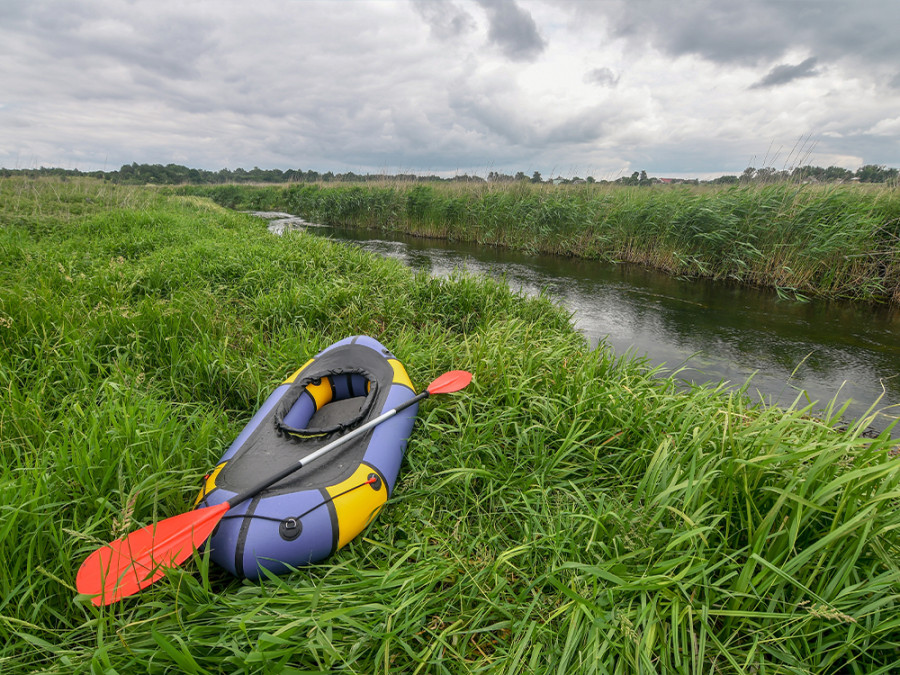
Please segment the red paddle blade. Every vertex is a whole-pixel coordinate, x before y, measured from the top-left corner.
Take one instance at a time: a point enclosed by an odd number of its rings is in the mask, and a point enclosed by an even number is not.
[[[225,502],[219,505],[203,508],[166,519],[131,533],[96,550],[82,564],[76,577],[76,587],[79,593],[93,596],[92,603],[98,606],[111,604],[135,593],[162,577],[166,569],[175,567],[192,555],[194,551],[206,541],[230,505]]]
[[[472,381],[472,374],[463,370],[456,370],[445,373],[434,380],[426,389],[430,395],[456,392],[466,387]]]

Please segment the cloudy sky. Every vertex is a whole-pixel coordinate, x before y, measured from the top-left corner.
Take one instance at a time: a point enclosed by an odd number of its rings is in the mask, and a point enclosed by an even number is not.
[[[114,169],[125,163],[175,163],[204,169],[264,168],[486,175],[489,171],[612,179],[639,169],[656,176],[712,177],[754,167],[900,165],[900,0],[329,0],[0,0],[0,167]]]

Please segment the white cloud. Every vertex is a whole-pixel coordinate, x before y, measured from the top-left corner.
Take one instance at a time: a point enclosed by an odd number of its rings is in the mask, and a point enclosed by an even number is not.
[[[884,119],[880,120],[865,133],[880,136],[887,136],[896,138],[900,137],[900,116],[892,118]]]

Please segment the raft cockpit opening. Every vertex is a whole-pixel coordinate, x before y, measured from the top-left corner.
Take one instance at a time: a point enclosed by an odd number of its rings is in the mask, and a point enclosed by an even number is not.
[[[319,376],[307,377],[294,388],[296,394],[287,398],[275,420],[278,431],[298,439],[319,438],[351,429],[366,418],[376,397],[377,381],[364,371],[355,370],[344,372],[333,372]]]

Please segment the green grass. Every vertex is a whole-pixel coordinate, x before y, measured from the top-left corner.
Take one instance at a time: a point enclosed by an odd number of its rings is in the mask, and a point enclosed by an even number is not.
[[[195,199],[76,181],[0,180],[0,673],[268,673],[329,672],[368,673],[889,673],[900,658],[900,462],[887,435],[863,440],[864,419],[843,434],[829,428],[834,419],[810,420],[807,409],[750,408],[738,393],[703,387],[684,392],[640,362],[588,347],[562,312],[544,299],[523,299],[493,281],[463,276],[434,280],[387,261],[304,234],[273,237],[262,222]],[[363,535],[326,562],[258,583],[236,581],[199,556],[138,597],[100,610],[74,595],[74,574],[88,552],[118,534],[188,509],[204,475],[275,385],[322,347],[351,333],[371,333],[397,353],[420,388],[446,369],[468,368],[476,378],[466,391],[423,404],[393,499]]]
[[[726,188],[571,186],[516,184],[460,186],[395,184],[380,186],[341,186],[295,185],[284,187],[219,186],[181,188],[182,192],[204,194],[229,207],[286,210],[323,224],[394,230],[531,251],[647,265],[676,275],[704,277],[770,287],[789,292],[879,302],[900,302],[900,191],[896,187],[844,186],[805,186],[787,183]]]

